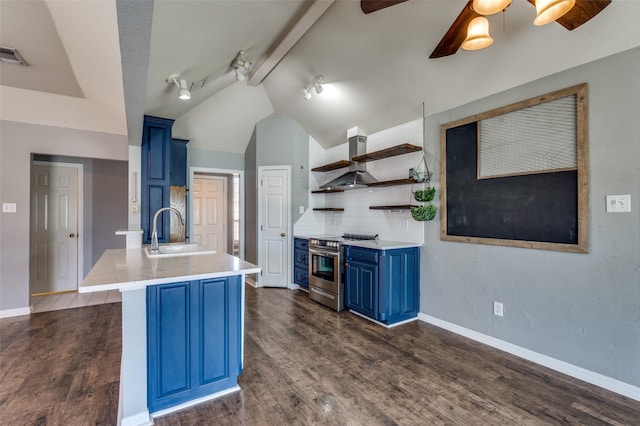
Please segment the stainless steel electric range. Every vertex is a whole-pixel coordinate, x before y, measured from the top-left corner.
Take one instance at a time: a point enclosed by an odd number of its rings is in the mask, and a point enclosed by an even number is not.
[[[337,311],[344,310],[344,265],[343,242],[350,240],[372,240],[377,238],[377,235],[350,234],[345,234],[341,237],[331,236],[310,237],[309,242],[309,298],[331,308]]]

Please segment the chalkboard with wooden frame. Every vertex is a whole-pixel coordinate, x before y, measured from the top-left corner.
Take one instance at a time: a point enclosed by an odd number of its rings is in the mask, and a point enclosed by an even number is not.
[[[582,253],[588,253],[588,161],[587,84],[585,83],[441,125],[441,240]],[[531,110],[568,97],[575,97],[575,111],[570,135],[575,133],[575,164],[571,166],[512,173],[486,177],[479,176],[480,126],[490,119],[527,109]],[[535,133],[525,144],[535,144],[536,137]]]

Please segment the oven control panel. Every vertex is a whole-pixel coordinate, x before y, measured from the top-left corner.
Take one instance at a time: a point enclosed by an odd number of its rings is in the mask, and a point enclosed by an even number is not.
[[[314,247],[323,248],[333,249],[334,250],[338,250],[340,246],[340,242],[339,241],[327,240],[311,238],[309,241],[309,245]]]

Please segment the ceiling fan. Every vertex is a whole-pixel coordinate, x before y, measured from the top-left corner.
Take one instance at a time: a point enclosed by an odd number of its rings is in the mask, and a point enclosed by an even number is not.
[[[430,58],[438,58],[455,54],[465,41],[467,37],[467,29],[472,20],[484,16],[473,9],[474,0],[469,0],[430,56]],[[575,0],[575,5],[567,12],[555,20],[568,30],[573,30],[588,21],[610,4],[612,0]],[[361,9],[366,14],[370,13],[401,3],[408,0],[361,0]],[[535,6],[536,0],[526,0],[530,3]]]

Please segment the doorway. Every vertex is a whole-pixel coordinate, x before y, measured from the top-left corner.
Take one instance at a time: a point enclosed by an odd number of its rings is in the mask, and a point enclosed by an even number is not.
[[[77,291],[79,277],[82,277],[83,243],[82,216],[79,212],[79,207],[82,203],[82,186],[83,164],[33,161],[31,169],[30,245],[30,291],[32,295],[42,295]]]
[[[190,168],[190,179],[189,200],[190,204],[189,215],[189,241],[217,251],[241,257],[245,254],[241,243],[244,226],[241,208],[243,201],[240,191],[242,176],[242,171],[199,168]]]

